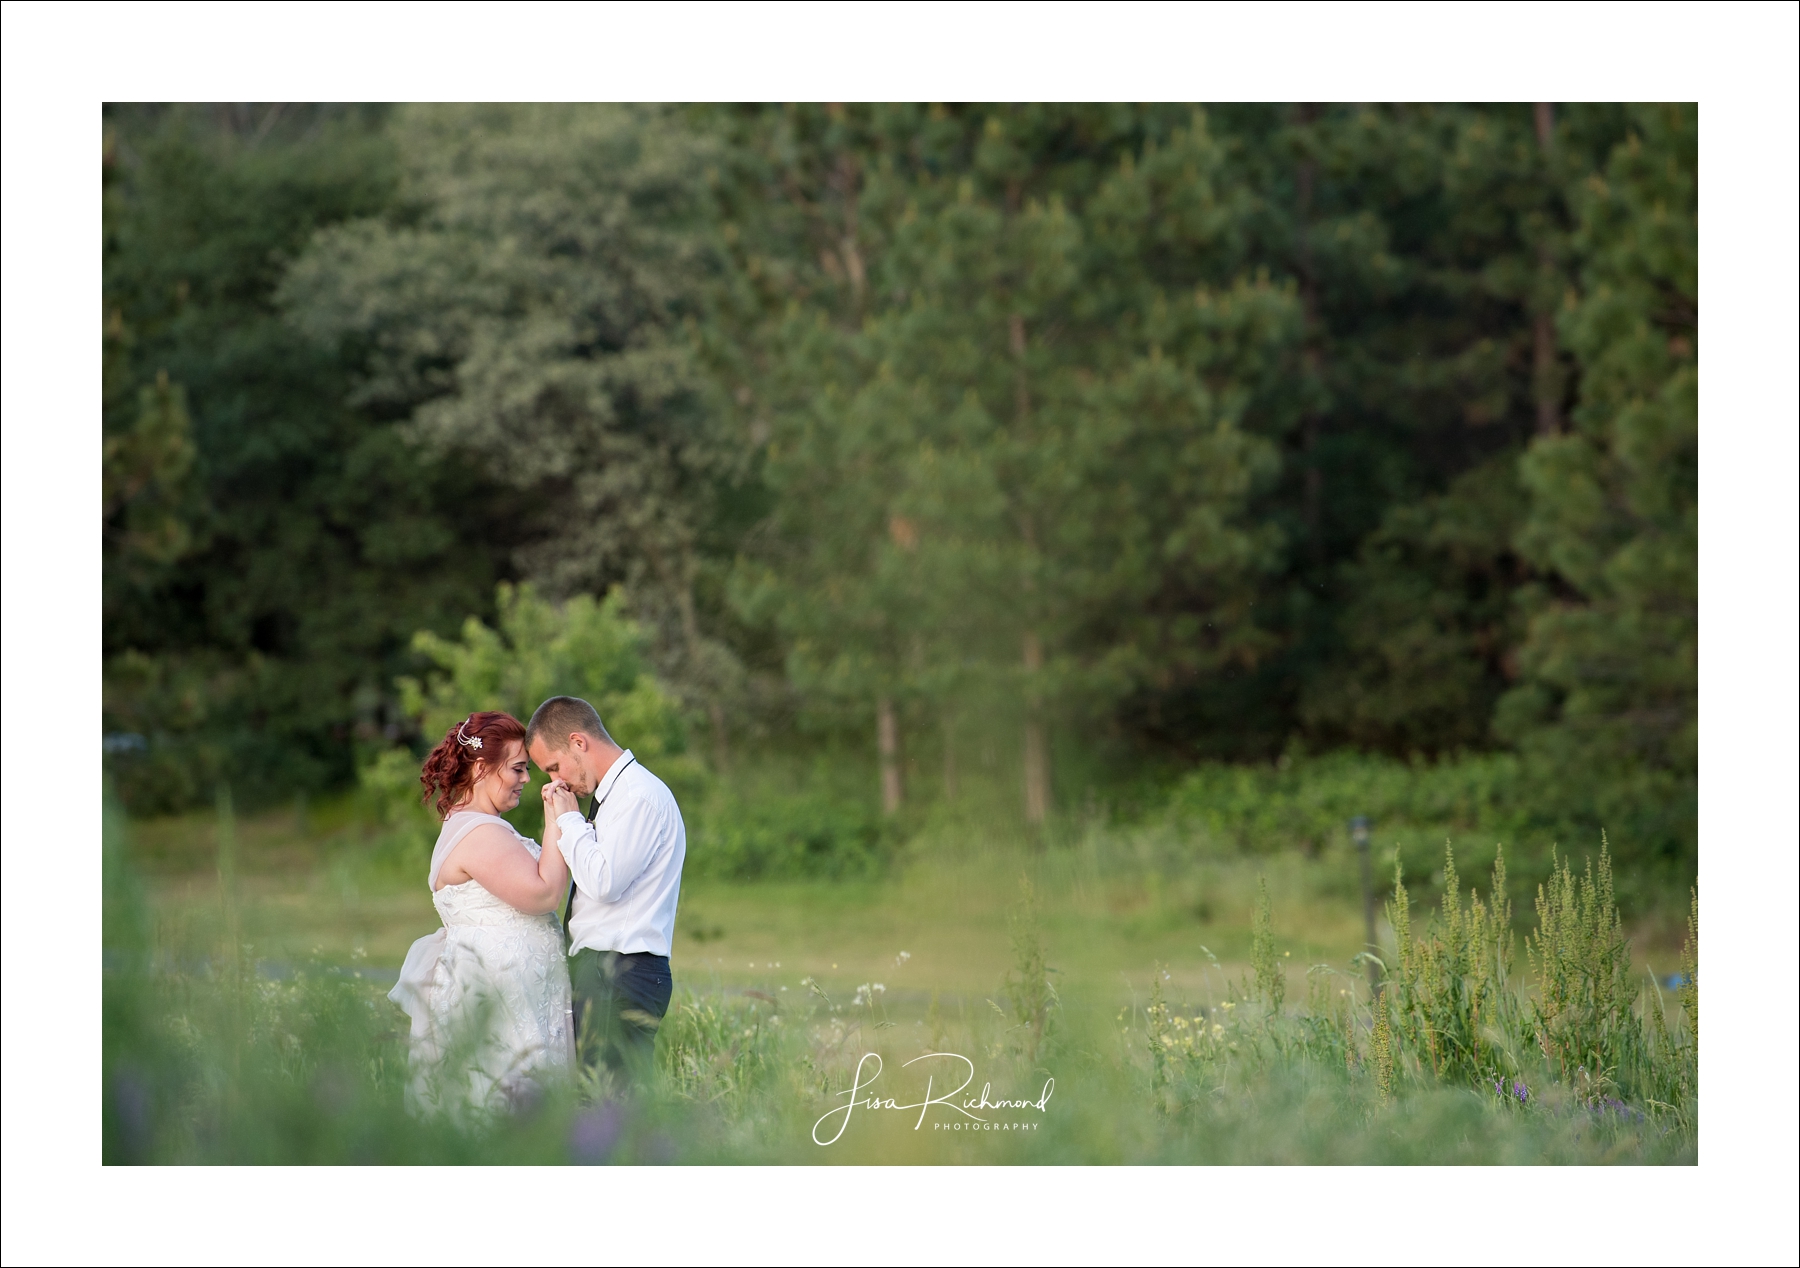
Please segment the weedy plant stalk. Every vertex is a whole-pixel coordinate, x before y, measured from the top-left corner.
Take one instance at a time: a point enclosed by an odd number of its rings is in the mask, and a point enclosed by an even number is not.
[[[1020,897],[1009,918],[1013,963],[1004,983],[1004,992],[1010,1000],[1028,1064],[1036,1065],[1041,1050],[1052,1030],[1054,1014],[1060,1002],[1051,979],[1053,971],[1047,964],[1039,922],[1039,911],[1035,890],[1028,876],[1020,876]]]
[[[1689,1132],[1696,1130],[1698,1083],[1698,898],[1696,889],[1690,891],[1690,908],[1680,961],[1681,971],[1677,997],[1686,1022],[1686,1042],[1682,1043],[1669,1024],[1660,988],[1653,977],[1650,986],[1655,998],[1658,1048],[1656,1069],[1665,1073],[1656,1090],[1660,1094],[1652,1106],[1675,1113]]]
[[[1472,888],[1464,906],[1452,848],[1445,843],[1445,894],[1441,910],[1420,932],[1413,929],[1409,897],[1396,866],[1395,894],[1388,913],[1396,938],[1396,965],[1387,982],[1380,1007],[1391,1009],[1399,1038],[1437,1078],[1466,1083],[1478,1082],[1499,1064],[1511,1064],[1513,1045],[1507,1033],[1517,1027],[1517,999],[1509,984],[1512,944],[1510,904],[1506,901],[1504,853],[1496,855],[1489,904]]]
[[[1262,1000],[1270,1016],[1279,1015],[1285,998],[1286,979],[1275,945],[1272,924],[1272,907],[1266,877],[1258,877],[1258,895],[1252,916],[1252,942],[1251,955],[1254,978],[1254,998]]]
[[[1378,997],[1370,1041],[1370,1060],[1379,1092],[1383,1101],[1391,1100],[1395,1092],[1396,1055],[1389,1008],[1380,1002]]]
[[[1634,997],[1628,945],[1613,899],[1610,857],[1603,843],[1598,871],[1589,863],[1578,884],[1565,860],[1537,895],[1538,928],[1527,944],[1538,987],[1532,1021],[1535,1040],[1565,1080],[1584,1067],[1590,1074],[1615,1069],[1637,1031],[1630,1013]]]

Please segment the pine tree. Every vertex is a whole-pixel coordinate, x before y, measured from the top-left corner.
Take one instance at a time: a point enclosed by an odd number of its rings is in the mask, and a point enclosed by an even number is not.
[[[1568,433],[1536,438],[1521,467],[1529,499],[1519,547],[1549,578],[1529,599],[1532,615],[1521,653],[1524,682],[1504,700],[1499,725],[1534,758],[1548,793],[1602,822],[1621,843],[1639,842],[1692,856],[1697,758],[1697,111],[1689,104],[1633,108],[1630,134],[1579,191],[1580,221],[1574,245],[1583,262],[1580,291],[1568,295],[1558,329],[1580,365],[1580,393]]]
[[[1283,449],[1282,477],[1256,505],[1255,515],[1282,528],[1287,541],[1281,581],[1263,595],[1264,624],[1279,650],[1231,702],[1202,695],[1185,704],[1197,716],[1218,710],[1261,720],[1269,744],[1296,728],[1316,745],[1347,741],[1410,753],[1488,744],[1493,703],[1515,677],[1519,623],[1511,600],[1531,571],[1511,543],[1519,499],[1513,469],[1525,443],[1565,409],[1574,369],[1546,325],[1570,278],[1568,184],[1602,158],[1617,132],[1617,110],[1604,106],[1302,106],[1221,110],[1234,145],[1234,169],[1264,195],[1252,251],[1297,279],[1306,317],[1298,426],[1273,437]]]
[[[895,118],[869,115],[837,143],[864,147],[852,161],[789,158],[789,177],[826,179],[829,199],[774,192],[839,232],[813,231],[822,260],[841,263],[812,291],[801,260],[784,266],[789,304],[755,397],[770,431],[763,469],[775,492],[774,534],[741,594],[786,629],[806,680],[871,703],[884,750],[893,726],[883,702],[903,692],[953,720],[977,701],[1004,701],[1019,725],[1024,818],[1042,824],[1052,808],[1052,728],[1101,715],[1146,677],[1201,670],[1256,651],[1245,635],[1254,577],[1274,543],[1239,522],[1239,512],[1273,456],[1243,425],[1244,415],[1267,405],[1296,322],[1292,293],[1245,270],[1240,251],[1248,203],[1218,183],[1222,152],[1197,115],[1147,141],[1130,114],[1027,107],[927,113],[890,146]],[[843,264],[853,241],[865,283]],[[844,320],[845,289],[867,297]]]

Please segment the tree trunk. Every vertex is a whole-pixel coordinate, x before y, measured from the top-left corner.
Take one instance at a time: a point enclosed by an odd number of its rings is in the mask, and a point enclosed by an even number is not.
[[[1023,662],[1026,673],[1023,749],[1024,804],[1026,822],[1035,829],[1047,819],[1050,801],[1050,762],[1038,688],[1032,680],[1042,671],[1042,649],[1036,630],[1027,629],[1023,636]],[[1015,362],[1015,407],[1017,436],[1023,441],[1029,437],[1032,407],[1027,366],[1027,329],[1023,313],[1015,312],[1009,316],[1008,343]],[[1029,560],[1023,584],[1028,596],[1035,587],[1031,568],[1036,566],[1037,542],[1032,515],[1028,509],[1021,518],[1021,534]],[[1007,203],[1009,217],[1017,214],[1021,203],[1021,190],[1016,180],[1009,185]]]
[[[859,245],[859,203],[860,169],[855,156],[848,149],[840,152],[829,182],[842,199],[843,211],[842,224],[837,246],[851,290],[852,304],[846,323],[848,329],[854,330],[860,327],[864,308],[866,269]]]
[[[682,634],[684,653],[684,692],[698,694],[704,699],[711,727],[715,768],[722,772],[729,766],[729,751],[726,713],[719,695],[720,683],[709,673],[704,643],[699,629],[694,601],[692,579],[694,570],[691,552],[684,546],[676,545],[680,570],[671,570],[667,556],[653,538],[646,547],[652,571],[674,602]]]
[[[1547,153],[1552,149],[1554,116],[1553,103],[1541,102],[1534,104],[1534,121],[1537,138],[1541,149]]]
[[[1305,375],[1316,384],[1322,376],[1321,334],[1318,310],[1318,287],[1310,238],[1310,218],[1316,172],[1315,163],[1309,158],[1301,160],[1296,172],[1296,260],[1303,310],[1303,364]],[[1316,567],[1325,562],[1325,544],[1322,525],[1324,477],[1318,441],[1325,421],[1316,409],[1309,408],[1302,425],[1302,521],[1306,532],[1309,555]],[[1301,126],[1310,126],[1319,116],[1318,106],[1309,103],[1299,106],[1295,115]]]
[[[866,269],[860,250],[858,226],[860,170],[854,155],[847,149],[839,152],[829,183],[842,199],[842,223],[836,246],[850,286],[850,305],[844,314],[844,328],[852,332],[860,328],[864,312]],[[898,814],[902,806],[904,790],[897,716],[892,698],[885,695],[878,697],[876,707],[877,740],[883,813],[890,818]]]
[[[883,696],[877,700],[877,736],[881,778],[883,813],[891,817],[900,812],[903,796],[902,773],[899,756],[899,733],[895,709],[891,697]]]
[[[1558,362],[1554,323],[1555,288],[1554,283],[1554,260],[1547,229],[1538,249],[1540,285],[1533,335],[1533,388],[1536,406],[1536,429],[1539,435],[1553,436],[1561,433],[1562,378]],[[1547,160],[1553,145],[1553,103],[1539,102],[1534,105],[1535,128],[1540,148]]]
[[[1033,689],[1028,682],[1026,694],[1026,716],[1023,745],[1025,814],[1027,823],[1035,827],[1043,824],[1048,816],[1050,800],[1050,767],[1047,739],[1039,702]],[[1042,670],[1042,649],[1035,631],[1027,631],[1023,640],[1023,663],[1028,676],[1036,676]]]
[[[1560,375],[1558,371],[1553,320],[1549,313],[1538,313],[1534,323],[1534,393],[1536,397],[1536,430],[1540,435],[1553,436],[1561,433]]]
[[[705,673],[704,649],[697,621],[691,583],[684,577],[677,582],[677,602],[689,663],[689,677],[705,695],[712,736],[715,768],[722,773],[728,768],[730,756],[726,714],[719,696],[717,683],[709,680],[710,676]]]
[[[1304,420],[1302,445],[1305,463],[1303,489],[1303,522],[1306,530],[1310,555],[1315,565],[1323,565],[1325,561],[1324,539],[1322,529],[1322,513],[1324,476],[1317,451],[1320,419],[1316,413],[1309,412]],[[1312,373],[1317,373],[1317,355],[1308,351],[1305,358]]]
[[[1015,412],[1022,430],[1029,420],[1030,402],[1025,360],[1026,352],[1026,331],[1023,315],[1015,313],[1009,318],[1009,344],[1016,361],[1015,380]]]

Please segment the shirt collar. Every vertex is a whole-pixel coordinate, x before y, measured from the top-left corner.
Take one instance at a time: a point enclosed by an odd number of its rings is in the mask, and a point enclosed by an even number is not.
[[[593,793],[596,804],[605,798],[624,770],[635,760],[632,751],[626,749],[615,760]]]

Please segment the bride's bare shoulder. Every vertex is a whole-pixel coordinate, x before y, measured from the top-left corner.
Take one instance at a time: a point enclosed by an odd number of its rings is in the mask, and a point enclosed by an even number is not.
[[[466,830],[445,858],[438,874],[437,888],[441,889],[476,878],[475,873],[481,869],[482,863],[504,853],[521,849],[521,837],[510,825],[496,818],[488,818]]]

